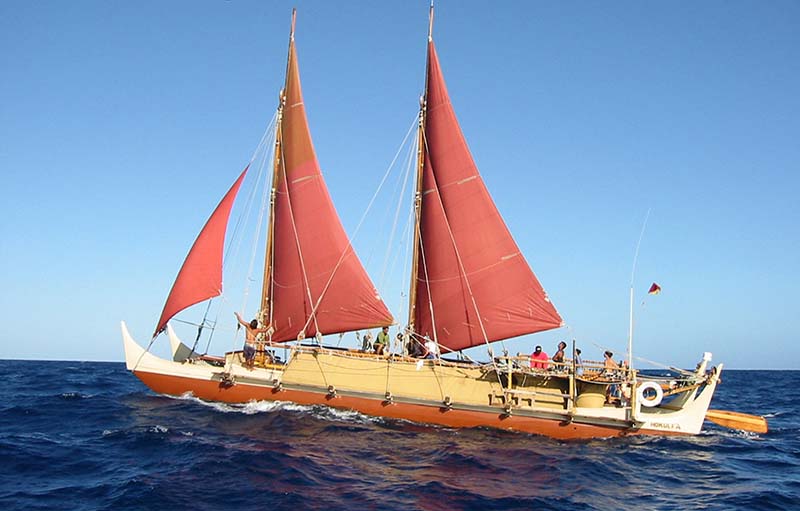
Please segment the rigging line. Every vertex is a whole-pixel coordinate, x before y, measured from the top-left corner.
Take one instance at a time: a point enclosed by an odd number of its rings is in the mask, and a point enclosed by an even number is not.
[[[348,237],[346,246],[342,252],[314,306],[312,309],[311,314],[304,327],[305,330],[313,317],[316,322],[316,312],[320,305],[322,300],[330,286],[335,275],[344,260],[349,253],[353,252],[352,241],[356,239],[362,225],[389,175],[407,140],[414,127],[414,122],[408,131],[396,153],[384,174],[375,192],[369,202],[366,209],[358,223],[352,237]]]
[[[632,288],[634,284],[634,278],[635,270],[639,253],[640,247],[646,227],[652,208],[648,208],[647,214],[643,223],[639,238],[636,246],[634,258],[632,267],[630,284]]]
[[[409,269],[408,267],[411,261],[411,253],[413,242],[413,230],[415,214],[413,206],[410,209],[404,230],[403,235],[405,251],[402,258],[403,264],[401,275],[409,275]],[[400,317],[408,317],[408,312],[407,308],[408,304],[408,300],[401,287],[398,299],[400,301],[398,308],[403,316]],[[395,264],[400,255],[399,250],[395,258]]]
[[[439,346],[437,331],[436,326],[430,286],[430,281],[427,270],[427,265],[421,230],[420,226],[417,222],[416,229],[418,233],[419,246],[420,248],[419,253],[422,260],[423,271],[425,278],[425,282],[428,299],[428,306],[431,319],[431,325],[433,333],[433,341]]]
[[[294,215],[289,185],[288,177],[285,164],[285,158],[281,158],[280,165],[283,177],[285,191],[289,214],[294,235],[296,248],[298,252],[298,256],[309,303],[314,303],[308,278],[303,255]],[[298,332],[298,338],[301,334],[305,338],[305,331],[309,325],[311,320],[313,319],[316,332],[320,333],[316,317],[314,313],[315,309],[313,307],[308,319],[300,332]],[[283,153],[283,142],[281,139],[281,150]]]
[[[155,341],[157,337],[153,337],[144,351],[142,352],[134,365],[133,369],[130,371],[134,372],[138,366],[145,354],[147,354]]]
[[[667,369],[675,371],[684,375],[694,375],[694,373],[690,371],[672,366],[671,366],[645,358],[640,356],[636,356],[635,359],[645,362],[663,369]],[[593,341],[589,341],[590,343],[604,351],[613,351],[613,349],[606,346],[602,345],[597,342]]]
[[[248,167],[252,164],[268,136],[274,126],[276,116],[273,116],[272,120],[268,123],[262,136],[248,163]],[[208,300],[208,304],[202,320],[198,325],[198,331],[193,345],[190,352],[190,356],[194,354],[201,335],[203,328],[206,324],[213,300],[213,297]],[[211,342],[218,317],[218,313],[212,324],[208,342],[206,348],[206,354]],[[229,245],[223,259],[223,268],[224,268],[234,246]],[[235,226],[231,238],[236,238],[241,224],[241,216]],[[220,294],[222,294],[222,288],[220,288]]]
[[[642,226],[639,239],[637,243],[631,272],[630,293],[629,327],[628,346],[628,363],[629,367],[632,367],[633,355],[632,357],[633,333],[633,328],[634,324],[633,313],[634,287],[634,275],[640,246],[650,214],[652,208],[648,208],[646,216]]]
[[[387,247],[393,247],[394,239],[406,189],[408,185],[409,179],[411,172],[413,159],[416,154],[415,144],[412,143],[406,157],[406,171],[403,177],[403,181],[400,190],[391,231],[389,239],[387,243]],[[379,280],[381,286],[385,288],[385,276],[389,262],[389,259],[392,253],[391,249],[386,251],[381,276]],[[406,139],[409,138],[407,134]]]
[[[381,215],[378,225],[382,227],[389,223],[388,219],[392,218],[392,207],[385,207],[372,216],[376,218]],[[370,244],[370,249],[364,261],[366,267],[371,266],[379,245],[390,246],[390,243],[383,243],[381,244]],[[399,172],[397,177],[393,182],[393,187],[389,194],[390,198],[395,196],[402,197],[402,191],[398,196],[397,191],[400,186],[403,179],[403,174]],[[408,137],[405,137],[398,148],[397,157],[405,146]],[[383,254],[383,265],[382,270],[385,270],[385,264],[389,254],[388,248]],[[397,163],[396,158],[387,170],[394,168],[394,164]],[[382,232],[387,229],[382,229]]]
[[[194,354],[200,339],[202,332],[204,325],[205,327],[206,320],[212,304],[212,300],[208,300],[207,306],[201,322],[198,326],[198,328],[196,336],[190,352],[188,358],[191,358]],[[212,328],[212,336],[213,334],[213,326]],[[209,344],[210,340],[211,336],[209,336]],[[206,351],[207,354],[207,348]]]
[[[643,357],[637,356],[636,359],[653,365],[661,368],[675,371],[687,376],[696,374],[694,372],[657,362],[647,359]]]
[[[238,234],[245,220],[249,215],[255,195],[257,187],[253,186],[246,202],[246,206],[244,211],[238,218],[231,237],[240,241],[236,246],[236,249],[231,257],[231,251],[235,250],[233,244],[229,245],[225,254],[223,266],[232,257],[235,257],[239,250],[241,244],[241,239]],[[272,118],[254,151],[248,163],[248,168],[257,160],[260,154],[265,154],[266,141],[271,139],[271,135],[274,131],[276,127],[277,112]],[[263,171],[263,165],[264,157],[262,156],[262,163],[257,175],[256,184],[257,184]]]
[[[269,286],[268,295],[268,307],[269,313],[268,324],[271,330],[268,330],[269,342],[272,343],[272,335],[274,331],[273,323],[274,313],[274,267],[275,260],[274,239],[274,217],[276,192],[271,183],[267,185],[270,190],[270,206],[273,217],[268,228],[270,231],[267,235],[272,241],[269,255],[269,282],[262,284]],[[259,306],[263,308],[264,304],[262,302]],[[285,351],[284,356],[287,356]]]
[[[276,116],[273,116],[272,122],[262,138],[248,165],[252,165],[257,160],[261,161],[256,167],[257,170],[254,185],[252,186],[245,205],[244,210],[237,220],[237,224],[232,237],[238,241],[234,244],[231,244],[225,258],[225,266],[228,266],[228,262],[232,260],[236,260],[244,242],[244,237],[239,232],[250,217],[258,188],[258,183],[264,178],[264,167],[266,162],[267,148],[266,144],[275,128],[275,122]],[[243,303],[240,309],[244,310],[244,302],[249,294],[249,281],[246,277]],[[221,304],[217,309],[215,319],[215,326],[219,320],[219,317],[222,312]],[[213,328],[206,347],[206,353],[212,341],[215,332]],[[257,242],[258,234],[257,230],[256,238],[253,241],[254,250]],[[234,348],[237,343],[234,335],[233,344]],[[252,274],[251,270],[248,276]]]
[[[265,148],[267,141],[271,139],[271,136],[274,132],[277,114],[273,114],[272,118],[254,151],[248,163],[248,168],[260,158],[261,162],[257,167],[258,171],[256,174],[255,183],[247,197],[242,213],[238,216],[237,221],[230,238],[236,240],[236,243],[229,243],[224,257],[223,268],[227,268],[232,260],[236,260],[241,249],[241,246],[244,240],[241,231],[246,221],[250,216],[257,190],[257,183],[261,181],[263,174]],[[207,342],[205,351],[207,354],[213,339],[222,309],[221,305],[217,307],[213,326]],[[221,289],[219,294],[224,295],[223,290]],[[223,297],[223,301],[228,302]]]
[[[264,215],[267,207],[269,195],[269,185],[265,184],[262,191],[261,204],[257,220],[257,226],[255,234],[252,241],[252,246],[249,265],[245,280],[246,284],[243,294],[242,301],[242,312],[249,296],[253,274],[255,266],[255,261],[259,246],[260,235],[264,222]],[[261,182],[261,178],[265,176],[264,170],[267,162],[267,152],[266,150],[264,156],[261,160],[261,163],[255,188]],[[265,183],[270,182],[266,178]]]

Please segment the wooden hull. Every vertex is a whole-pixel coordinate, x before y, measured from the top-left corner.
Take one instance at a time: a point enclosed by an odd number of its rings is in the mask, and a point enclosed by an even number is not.
[[[231,403],[245,403],[251,401],[286,401],[306,405],[321,405],[357,411],[366,415],[399,419],[448,427],[489,427],[543,435],[560,439],[584,439],[645,434],[654,435],[692,434],[699,431],[717,379],[679,410],[639,410],[608,407],[567,409],[558,390],[558,384],[537,382],[530,389],[510,396],[499,383],[468,367],[444,367],[429,361],[408,361],[359,356],[327,350],[302,350],[295,353],[284,369],[262,368],[250,371],[238,365],[229,354],[226,367],[214,367],[207,364],[167,361],[147,353],[131,339],[123,323],[123,332],[129,369],[153,391],[174,396],[189,394],[204,400]],[[178,353],[180,344],[173,342],[173,352]]]

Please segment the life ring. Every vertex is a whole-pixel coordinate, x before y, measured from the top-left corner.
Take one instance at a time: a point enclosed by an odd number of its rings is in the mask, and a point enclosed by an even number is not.
[[[654,407],[659,405],[663,398],[663,391],[660,385],[652,381],[647,381],[638,387],[637,392],[637,398],[642,405],[646,407]],[[655,396],[647,397],[645,396],[645,392],[652,389],[655,393]]]

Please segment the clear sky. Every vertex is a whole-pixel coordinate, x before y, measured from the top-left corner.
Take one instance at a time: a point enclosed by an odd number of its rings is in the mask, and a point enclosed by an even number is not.
[[[434,36],[453,104],[484,180],[522,250],[569,327],[512,342],[508,349],[526,351],[539,342],[550,352],[560,338],[575,339],[590,358],[600,359],[600,345],[624,351],[628,326],[628,292],[634,251],[647,210],[651,210],[636,269],[636,355],[674,365],[691,367],[705,350],[733,368],[799,368],[800,208],[800,3],[794,1],[562,2],[444,0],[437,3]],[[291,7],[298,6],[297,43],[306,107],[319,160],[345,228],[351,233],[417,111],[424,75],[428,4],[424,1],[365,2],[285,1],[6,1],[0,2],[0,318],[0,358],[123,360],[119,321],[124,319],[139,342],[147,341],[183,258],[209,213],[249,159],[275,109],[283,79]],[[371,233],[361,231],[355,245],[364,260]],[[664,288],[660,296],[643,297],[653,281]],[[366,264],[376,282],[381,264]],[[398,317],[395,295],[386,299]]]

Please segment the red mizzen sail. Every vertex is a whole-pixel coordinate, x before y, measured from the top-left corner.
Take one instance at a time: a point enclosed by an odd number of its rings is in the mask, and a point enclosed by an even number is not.
[[[222,288],[222,263],[225,235],[231,208],[249,166],[247,167],[223,198],[206,223],[189,252],[169,294],[154,334],[154,337],[164,330],[168,321],[176,314],[192,305],[221,294]]]
[[[489,342],[559,327],[563,322],[513,239],[481,179],[459,125],[450,101],[433,42],[429,40],[426,105],[424,162],[422,185],[422,207],[420,224],[421,250],[418,260],[417,295],[415,307],[415,329],[418,334],[433,336],[435,325],[437,342],[455,351],[485,343],[481,322]]]
[[[332,203],[315,154],[307,122],[293,38],[290,43],[285,92],[285,105],[279,133],[282,156],[278,168],[274,214],[273,263],[270,286],[271,325],[275,329],[271,339],[278,342],[296,339],[301,332],[306,336],[337,333],[393,324],[393,319],[353,250]],[[312,312],[322,294],[322,298],[312,318]]]

